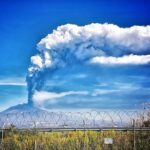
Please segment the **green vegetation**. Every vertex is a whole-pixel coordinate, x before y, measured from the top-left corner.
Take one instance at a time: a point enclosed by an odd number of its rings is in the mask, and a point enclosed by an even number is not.
[[[104,144],[104,138],[108,138],[109,137],[113,138],[113,142],[112,149],[115,150],[133,150],[134,144],[134,132],[132,131],[116,131],[110,130],[112,131],[76,131],[54,132],[49,132],[29,131],[30,130],[24,131],[19,131],[15,129],[16,130],[8,130],[4,132],[4,137],[2,142],[1,149],[6,150],[105,150],[110,149],[109,145]],[[136,150],[150,150],[150,131],[136,131],[135,134],[135,144]]]

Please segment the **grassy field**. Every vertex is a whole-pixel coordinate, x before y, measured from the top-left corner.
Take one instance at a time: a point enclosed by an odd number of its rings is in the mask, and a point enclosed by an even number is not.
[[[136,131],[135,133],[135,137],[133,131],[112,131],[114,130],[108,131],[76,131],[54,132],[48,132],[28,131],[20,131],[14,130],[16,131],[5,131],[4,133],[4,137],[1,145],[1,149],[6,150],[107,150],[111,149],[111,146],[109,145],[104,144],[104,138],[110,138],[110,136],[113,140],[112,150],[133,150],[134,148],[134,138],[135,140],[135,146],[136,150],[150,150],[150,131]]]

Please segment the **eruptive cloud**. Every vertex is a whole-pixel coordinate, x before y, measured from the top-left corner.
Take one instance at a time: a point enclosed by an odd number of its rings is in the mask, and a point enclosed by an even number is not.
[[[50,34],[49,34],[38,43],[37,46],[38,51],[37,55],[31,57],[31,63],[28,70],[27,81],[28,85],[29,97],[28,96],[29,103],[32,103],[32,98],[35,91],[39,91],[42,87],[45,79],[44,78],[45,74],[54,72],[57,69],[78,64],[82,65],[83,64],[89,65],[94,64],[125,64],[123,65],[130,64],[134,65],[141,64],[146,64],[150,63],[150,26],[134,26],[127,28],[122,28],[112,24],[104,24],[95,23],[83,26],[74,25],[72,24],[68,24],[60,26]]]

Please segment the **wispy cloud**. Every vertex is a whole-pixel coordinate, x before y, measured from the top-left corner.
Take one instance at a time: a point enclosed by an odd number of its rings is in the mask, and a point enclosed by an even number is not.
[[[0,79],[0,86],[26,86],[26,83],[24,78],[19,78],[15,77],[17,78],[6,78]]]
[[[124,83],[118,82],[114,82],[108,86],[112,88],[110,89],[111,88],[107,89],[100,88],[93,90],[93,93],[92,91],[91,96],[97,96],[109,94],[116,93],[131,92],[137,90],[144,89],[144,88],[135,84],[131,83]]]
[[[1,82],[0,80],[0,85],[3,86],[8,86],[6,85],[13,86],[26,86],[26,83],[22,83],[14,82]]]
[[[79,79],[83,79],[89,76],[86,74],[80,73],[82,74],[77,74],[73,76],[74,78]]]
[[[86,91],[72,91],[62,92],[58,93],[54,92],[40,91],[39,93],[37,90],[33,96],[33,101],[36,103],[40,104],[45,102],[46,101],[53,100],[63,97],[70,95],[86,95],[89,93]]]
[[[118,89],[112,89],[114,90],[106,89],[95,89],[91,94],[91,96],[98,96],[102,95],[109,94],[121,91]]]
[[[142,88],[142,87],[134,83],[127,83],[117,82],[113,82],[113,86],[118,89],[123,90],[136,90]]]
[[[113,65],[111,64],[120,65],[141,65],[150,63],[150,55],[136,55],[130,54],[132,55],[127,55],[120,57],[104,56],[97,56],[91,59],[90,62],[92,64],[100,64]]]

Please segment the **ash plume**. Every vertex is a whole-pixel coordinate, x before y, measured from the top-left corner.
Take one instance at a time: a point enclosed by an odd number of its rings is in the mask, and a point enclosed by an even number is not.
[[[103,64],[110,64],[114,61],[114,64],[125,64],[129,61],[130,64],[146,64],[150,62],[150,26],[134,26],[127,28],[122,28],[116,25],[111,24],[107,24],[92,23],[92,24],[81,26],[70,24],[60,26],[50,34],[49,34],[44,38],[37,44],[37,51],[38,49],[37,55],[31,57],[31,61],[30,65],[28,69],[27,79],[28,87],[28,103],[33,103],[32,97],[33,97],[35,91],[40,91],[42,88],[45,81],[45,75],[48,73],[53,73],[57,69],[78,64],[83,65],[81,64],[91,65],[92,63]],[[146,56],[146,61],[144,60]]]

